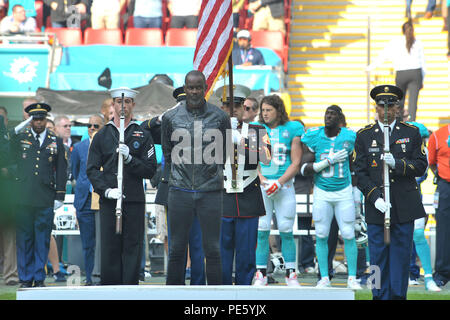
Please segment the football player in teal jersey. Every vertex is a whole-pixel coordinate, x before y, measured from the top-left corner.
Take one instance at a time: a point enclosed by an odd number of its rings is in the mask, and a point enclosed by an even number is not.
[[[345,244],[344,248],[348,266],[348,277],[347,286],[352,289],[362,289],[356,279],[357,257],[357,248],[355,238],[355,210],[351,178],[349,155],[353,152],[356,133],[340,125],[343,115],[342,110],[337,104],[327,107],[324,118],[325,126],[311,128],[302,136],[301,140],[315,156],[315,161],[303,164],[300,171],[304,175],[314,174],[314,186],[313,219],[315,224],[316,238],[316,251],[321,277],[317,285],[318,289],[331,286],[328,273],[328,237],[333,216],[335,216]]]
[[[299,286],[296,273],[296,249],[293,234],[293,226],[296,215],[296,208],[295,189],[293,183],[294,178],[299,169],[302,152],[300,138],[304,133],[304,128],[302,124],[296,121],[290,121],[281,98],[275,94],[262,98],[260,109],[259,124],[263,125],[268,133],[272,149],[272,159],[269,165],[260,164],[260,170],[259,174],[266,213],[266,215],[259,218],[258,231],[258,239],[256,253],[256,265],[257,269],[253,285],[267,285],[267,278],[266,274],[269,251],[269,238],[273,211],[275,211],[281,242],[281,251],[285,261],[286,273],[286,282],[288,286]]]

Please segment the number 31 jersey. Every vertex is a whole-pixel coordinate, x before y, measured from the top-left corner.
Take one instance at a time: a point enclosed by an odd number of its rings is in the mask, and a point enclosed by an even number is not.
[[[344,127],[341,129],[339,134],[335,137],[328,137],[325,132],[325,127],[322,126],[309,129],[302,137],[301,140],[315,155],[315,163],[325,159],[331,153],[335,153],[343,149],[347,150],[349,157],[352,154],[356,137],[356,133]],[[325,191],[338,191],[343,189],[351,183],[351,176],[349,162],[348,159],[342,162],[332,165],[319,172],[314,174],[314,182],[316,186]]]
[[[262,124],[265,128],[268,134],[272,148],[272,159],[269,165],[265,165],[261,162],[261,172],[263,176],[269,179],[276,179],[280,178],[291,164],[291,148],[292,140],[296,137],[300,137],[305,133],[304,127],[299,121],[289,121],[272,129],[266,125]]]

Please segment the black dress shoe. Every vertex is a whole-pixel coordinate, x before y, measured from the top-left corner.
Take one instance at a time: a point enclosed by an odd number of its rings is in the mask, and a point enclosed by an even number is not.
[[[93,286],[94,285],[92,281],[90,280],[86,280],[84,285],[87,286]]]
[[[6,282],[6,285],[9,286],[15,286],[19,284],[19,282],[15,280],[13,280]]]
[[[34,284],[33,288],[34,287],[46,287],[44,283],[44,281],[35,281]]]
[[[21,281],[20,284],[19,288],[31,288],[32,286],[32,281]]]

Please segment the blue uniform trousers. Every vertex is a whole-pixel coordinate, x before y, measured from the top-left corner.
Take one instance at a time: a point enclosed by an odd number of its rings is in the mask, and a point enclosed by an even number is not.
[[[91,205],[90,195],[88,199],[80,212],[77,211],[76,214],[80,231],[80,235],[82,247],[86,277],[86,281],[92,281],[92,272],[94,268],[95,256],[96,239],[95,226],[95,211],[90,209]]]
[[[191,264],[191,274],[190,285],[206,285],[205,262],[205,257],[202,246],[202,234],[200,224],[197,217],[195,216],[192,224],[189,236],[189,252]]]
[[[380,267],[380,287],[372,289],[373,300],[389,300],[406,299],[408,286],[409,272],[409,266],[411,254],[414,228],[414,221],[410,222],[391,225],[391,243],[387,247],[384,243],[384,225],[368,224],[368,235],[369,243],[370,265]]]
[[[443,179],[439,179],[437,190],[439,193],[438,207],[436,211],[436,248],[435,269],[435,273],[434,275],[435,279],[442,281],[445,283],[450,281],[450,183]]]
[[[235,257],[235,285],[251,285],[252,280],[256,271],[256,251],[259,217],[247,218],[232,218],[222,217],[221,232],[221,253],[222,265],[223,285],[233,285],[232,280],[233,262]]]
[[[17,213],[17,225],[16,236],[18,272],[20,281],[24,282],[35,281],[44,281],[46,276],[44,268],[47,262],[48,258],[50,239],[54,214],[53,208],[47,208],[27,206],[19,206]]]

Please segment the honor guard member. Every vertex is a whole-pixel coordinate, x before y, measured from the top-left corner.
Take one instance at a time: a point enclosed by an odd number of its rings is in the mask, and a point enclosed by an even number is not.
[[[216,96],[222,98],[222,109],[231,116],[232,137],[234,146],[231,156],[225,163],[224,170],[224,181],[223,212],[221,228],[221,249],[223,284],[232,285],[233,263],[235,259],[235,285],[251,285],[253,277],[256,271],[256,254],[255,250],[257,242],[259,216],[266,215],[257,170],[259,161],[268,165],[270,161],[270,142],[266,131],[263,126],[243,122],[244,109],[243,104],[245,100],[251,92],[249,88],[236,84],[233,88],[233,99],[234,103],[232,115],[230,106],[229,85],[217,89]],[[233,185],[233,168],[235,172],[235,185]],[[227,97],[223,100],[224,92]]]
[[[132,118],[132,112],[135,106],[135,97],[139,92],[126,88],[110,89],[114,113],[114,117],[94,136],[89,151],[87,166],[87,175],[93,186],[94,191],[100,195],[101,271],[101,285],[137,285],[139,281],[139,274],[143,248],[144,234],[145,198],[143,179],[150,179],[156,171],[156,157],[152,137],[139,126]],[[122,234],[116,234],[116,219],[115,212],[117,201],[122,196]],[[123,190],[119,190],[117,180],[119,155],[124,157],[123,178]],[[124,144],[119,144],[120,117],[122,102],[125,115]],[[122,93],[124,97],[122,101]]]
[[[427,158],[418,127],[395,119],[403,93],[400,88],[390,85],[381,85],[371,89],[370,96],[375,101],[378,121],[358,131],[355,143],[355,151],[353,156],[354,166],[358,187],[365,197],[365,216],[368,228],[370,264],[377,267],[374,277],[377,281],[372,285],[373,299],[406,299],[408,286],[409,264],[411,254],[414,228],[414,220],[425,216],[425,212],[418,187],[415,178],[423,175],[427,168]],[[388,121],[390,134],[389,141],[389,153],[384,154],[384,103],[388,103]],[[383,165],[384,160],[389,167],[390,203],[386,203],[384,199]],[[390,209],[390,244],[384,244],[384,217],[389,205]]]
[[[57,137],[53,132],[46,129],[47,113],[51,110],[50,106],[44,103],[35,103],[28,106],[25,110],[32,119],[29,126],[24,131],[13,136],[11,140],[11,147],[12,155],[17,165],[16,183],[17,191],[21,194],[17,209],[17,250],[18,270],[21,287],[43,287],[46,274],[44,267],[47,263],[51,233],[54,215],[54,211],[63,205],[67,175],[67,156],[61,139]]]

